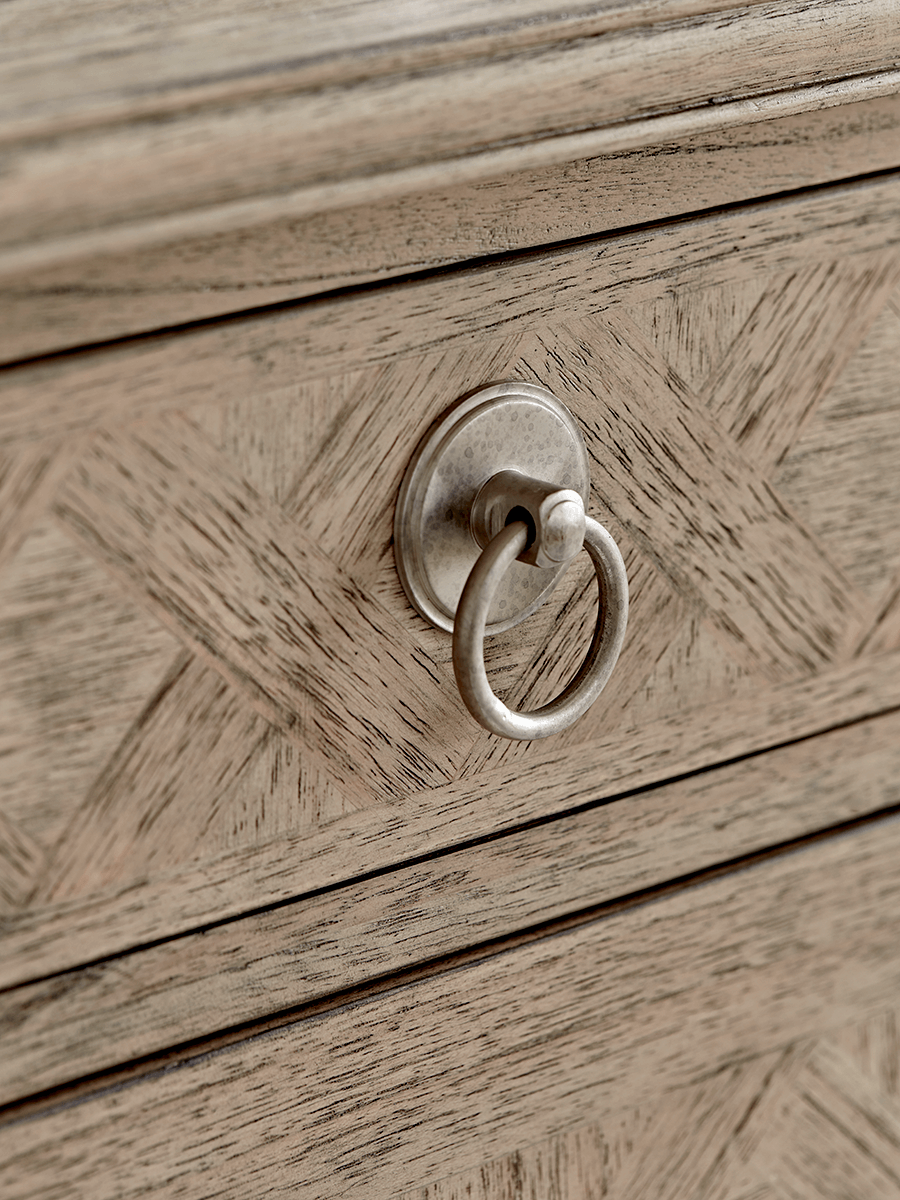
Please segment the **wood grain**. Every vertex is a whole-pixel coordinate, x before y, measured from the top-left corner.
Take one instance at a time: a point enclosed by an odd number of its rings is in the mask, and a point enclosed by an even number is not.
[[[0,916],[16,910],[30,897],[46,869],[46,861],[43,849],[38,842],[0,810]]]
[[[880,1011],[895,1001],[899,981],[896,859],[900,846],[900,823],[890,818],[849,835],[833,838],[487,958],[347,1005],[58,1108],[22,1127],[13,1121],[2,1129],[3,1187],[10,1198],[89,1194],[96,1199],[175,1189],[186,1198],[247,1189],[309,1197],[390,1195],[444,1175],[449,1161],[461,1172],[526,1144],[711,1077],[736,1062]]]
[[[505,1200],[510,1196],[626,1200],[637,1195],[658,1195],[668,1200],[776,1200],[780,1198],[891,1196],[896,1193],[900,1144],[900,1110],[880,1078],[877,1082],[839,1047],[865,1036],[873,1022],[863,1022],[735,1066],[693,1087],[675,1090],[661,1099],[521,1148],[478,1167],[404,1193],[396,1200]],[[875,1020],[888,1024],[896,1020],[890,1009]],[[877,1065],[889,1066],[893,1057],[886,1048]]]
[[[900,1111],[895,1104],[887,1103],[877,1089],[851,1073],[842,1057],[824,1041],[798,1076],[790,1101],[779,1105],[779,1128],[769,1131],[761,1170],[790,1196],[808,1194],[827,1196],[848,1195],[891,1196],[900,1188]]]
[[[645,118],[644,144],[671,140],[760,117],[761,95],[774,94],[770,116],[801,110],[898,91],[897,32],[892,0],[772,0],[719,13],[534,46],[516,55],[515,51],[369,77],[367,73],[311,89],[300,86],[272,93],[232,95],[121,119],[86,120],[32,137],[9,128],[0,201],[1,242],[16,251],[7,261],[23,269],[31,242],[46,261],[83,234],[103,230],[92,251],[110,246],[108,228],[127,225],[132,241],[186,234],[185,209],[195,233],[224,229],[229,223],[320,210],[393,190],[425,186],[498,175],[508,170],[631,147],[641,140],[635,118]],[[833,88],[834,96],[809,93],[808,85]],[[599,139],[589,140],[571,131],[599,131]],[[723,114],[718,99],[743,108]],[[656,117],[674,112],[667,128]],[[693,123],[680,114],[696,109]]]
[[[0,962],[0,986],[8,987],[216,921],[235,917],[255,908],[296,898],[372,871],[397,865],[399,845],[408,860],[460,845],[638,788],[900,706],[900,658],[896,654],[862,662],[857,661],[811,678],[750,693],[739,702],[702,709],[684,707],[651,724],[627,725],[582,746],[576,757],[569,748],[547,749],[529,762],[527,772],[517,767],[454,782],[401,802],[374,807],[314,830],[302,828],[261,844],[251,843],[160,876],[138,880],[104,894],[48,908],[36,907],[3,920],[4,954]]]
[[[0,569],[15,555],[31,529],[47,508],[56,487],[71,464],[76,449],[71,445],[62,445],[49,442],[25,448],[16,453],[0,454]]]
[[[878,1087],[883,1095],[896,1099],[900,1098],[900,1032],[896,1010],[890,1009],[865,1022],[850,1026],[836,1032],[831,1039],[836,1049],[845,1055],[862,1074]]]
[[[900,803],[900,717],[893,715],[825,735],[539,826],[303,901],[0,994],[0,1104],[166,1047],[176,1029],[179,1042],[206,1035],[219,1027],[240,1025],[359,984],[666,881]]]
[[[858,648],[860,653],[878,653],[892,650],[900,645],[900,571],[897,571],[881,596],[874,623],[861,640]]]
[[[748,666],[772,677],[816,669],[839,656],[848,629],[856,630],[866,612],[854,589],[760,475],[684,387],[624,315],[606,314],[600,322],[571,323],[546,335],[542,376],[561,399],[584,391],[595,400],[580,407],[593,474],[603,481],[604,502],[647,556],[651,558],[680,593],[698,602]]]
[[[695,211],[890,168],[900,162],[900,97],[892,96],[686,138],[682,140],[504,176],[457,187],[441,187],[381,202],[274,221],[117,255],[91,252],[40,270],[31,263],[20,275],[0,272],[0,295],[6,316],[0,331],[0,360],[10,360],[242,310],[464,261],[677,216],[686,206]],[[660,328],[675,331],[680,323],[667,313]],[[722,312],[710,314],[709,330],[721,329]],[[690,174],[690,196],[684,194],[685,172]]]
[[[556,786],[549,763],[570,752],[594,771],[573,785],[587,799],[662,778],[672,762],[708,766],[737,733],[717,709],[749,715],[756,749],[782,739],[781,728],[756,716],[770,693],[766,679],[823,670],[840,706],[848,680],[862,689],[849,710],[866,716],[895,701],[879,666],[868,691],[863,663],[835,676],[829,665],[852,653],[881,610],[836,570],[831,542],[813,535],[768,484],[760,460],[787,449],[842,361],[856,380],[848,395],[875,395],[890,377],[892,308],[887,302],[894,253],[881,264],[868,252],[837,268],[822,262],[775,278],[758,273],[716,287],[678,293],[678,336],[667,341],[658,331],[666,300],[576,321],[560,301],[557,325],[433,350],[192,409],[189,418],[110,431],[95,440],[55,500],[55,510],[111,572],[110,595],[121,587],[200,658],[152,681],[58,816],[57,834],[42,845],[53,861],[32,896],[43,937],[38,960],[59,953],[51,901],[72,917],[74,938],[64,951],[96,959],[130,927],[153,939],[190,929],[215,911],[185,865],[211,854],[234,865],[251,861],[254,845],[291,834],[294,869],[275,871],[280,900],[304,895],[321,865],[330,884],[367,870],[371,830],[360,809],[397,800],[396,746],[377,744],[381,775],[347,743],[342,726],[346,698],[335,682],[329,734],[340,755],[289,727],[288,707],[306,704],[304,689],[277,693],[294,646],[270,640],[274,587],[256,549],[272,537],[285,548],[299,538],[318,546],[309,582],[326,570],[350,580],[444,681],[450,642],[412,615],[397,580],[391,548],[392,508],[403,467],[423,431],[451,397],[491,378],[523,378],[549,384],[581,418],[599,464],[592,504],[625,549],[634,596],[631,636],[622,669],[598,708],[555,747],[502,748],[461,715],[450,684],[441,695],[458,726],[424,708],[415,752],[444,770],[410,785],[412,819],[386,821],[375,859],[387,866],[457,826],[454,812],[418,822],[429,788],[457,776],[468,805],[483,786],[484,821],[470,824],[476,838],[492,832],[499,817],[566,811],[567,796],[537,798],[528,785],[518,807],[511,794],[534,766],[549,790]],[[575,668],[595,612],[585,563],[538,615],[491,649],[494,686],[518,703],[549,696]],[[772,385],[780,391],[779,420],[760,449],[736,444],[662,354],[666,348],[696,381],[714,376],[733,355],[761,381],[760,408],[770,413]],[[239,865],[225,902],[231,917],[272,893],[272,878],[245,890]],[[826,688],[811,693],[810,732],[837,724]],[[367,637],[348,608],[346,656],[362,672],[358,643]],[[310,825],[342,820],[345,858]],[[156,899],[157,884],[178,877],[192,894]],[[775,378],[793,355],[807,364],[789,387]],[[293,740],[290,763],[266,728],[272,720]],[[778,323],[793,288],[804,301],[800,318]],[[759,329],[779,332],[779,356],[768,357]],[[823,328],[830,334],[823,373],[814,364]],[[123,888],[131,898],[120,920],[108,910]],[[719,324],[698,343],[693,332],[712,314]],[[27,800],[37,812],[47,789],[34,785]],[[382,688],[377,646],[368,679]],[[153,913],[136,915],[141,896],[153,895]],[[849,302],[866,317],[836,319]],[[890,497],[891,462],[883,462],[884,494]],[[617,764],[601,764],[600,751],[614,747]],[[885,394],[877,410],[891,420],[892,400]],[[851,401],[832,383],[841,414]],[[23,802],[5,814],[21,827]],[[878,302],[882,313],[859,344]],[[814,416],[805,428],[815,434],[825,417]],[[98,908],[81,907],[96,888]],[[6,923],[13,939],[27,926]],[[326,676],[335,665],[318,651]]]
[[[0,805],[5,815],[47,852],[66,828],[83,795],[156,689],[177,649],[176,639],[111,584],[107,573],[50,521],[43,519],[33,524],[20,550],[0,574]]]
[[[631,1196],[659,1194],[667,1200],[750,1200],[742,1185],[748,1172],[741,1162],[747,1124],[760,1125],[759,1111],[772,1120],[773,1096],[784,1099],[808,1055],[792,1047],[785,1052],[774,1052],[734,1066],[697,1086],[675,1090],[660,1100],[610,1115],[605,1120],[578,1127],[482,1164],[477,1170],[456,1174],[402,1194],[397,1200],[456,1200],[471,1196],[477,1200],[506,1200],[507,1196],[549,1197],[555,1200],[626,1200]],[[752,1200],[770,1200],[777,1193],[752,1191]]]
[[[6,4],[1,29],[16,52],[3,62],[1,111],[7,136],[15,129],[50,130],[85,124],[94,113],[123,120],[201,100],[293,90],[409,68],[516,49],[734,7],[733,0],[604,0],[574,14],[562,1],[503,0],[502,8],[484,0],[456,0],[433,10],[411,0],[389,3],[337,3],[321,0],[298,7],[284,2],[268,4],[264,13],[234,3],[200,0],[176,20],[153,3],[118,4],[110,0],[74,8],[59,0]],[[300,52],[286,62],[286,44]]]
[[[451,777],[452,759],[442,739],[425,737],[424,720],[451,728],[463,720],[450,683],[401,626],[275,507],[268,504],[187,426],[173,425],[98,437],[56,497],[55,514],[174,631],[236,688],[260,714],[328,763],[330,770],[347,784],[386,796]],[[372,725],[372,712],[383,721],[386,703],[398,714],[392,729]],[[434,747],[432,758],[422,751],[426,744]]]
[[[93,892],[155,872],[161,856],[163,868],[170,868],[180,856],[189,862],[207,830],[215,823],[230,786],[257,755],[272,728],[220,674],[183,650],[79,805],[57,843],[49,865],[30,899],[37,904]]]
[[[746,455],[764,471],[777,463],[793,445],[822,400],[885,307],[900,276],[900,262],[879,254],[845,263],[820,263],[778,282],[778,295],[763,295],[715,374],[707,381],[704,396],[712,412],[736,440]],[[868,358],[879,361],[875,373],[883,373],[892,357],[884,339]]]
[[[773,475],[774,484],[822,540],[834,548],[835,557],[847,574],[883,609],[892,589],[893,578],[900,567],[900,536],[896,525],[900,488],[896,466],[900,452],[897,418],[900,408],[900,319],[889,304],[881,309],[868,334],[825,397],[815,418]]]
[[[204,403],[218,403],[347,370],[348,358],[357,369],[409,354],[529,332],[543,325],[550,310],[563,302],[584,317],[615,306],[655,300],[677,289],[707,288],[794,268],[801,264],[876,251],[889,256],[900,239],[897,217],[897,179],[888,175],[882,179],[815,192],[806,197],[747,206],[729,212],[610,237],[437,278],[405,282],[326,300],[304,302],[280,312],[238,318],[192,330],[54,357],[31,365],[8,368],[1,375],[0,447],[15,440],[64,435],[112,420],[125,421]]]

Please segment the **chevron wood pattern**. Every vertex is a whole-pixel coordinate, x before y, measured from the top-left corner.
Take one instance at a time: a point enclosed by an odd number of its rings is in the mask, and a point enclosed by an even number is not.
[[[395,1200],[640,1200],[843,1200],[887,1199],[900,1195],[900,1095],[897,1084],[900,1050],[896,1012],[890,1009],[879,1016],[731,1067],[692,1088],[671,1091],[655,1103],[577,1128],[485,1163],[482,1167],[397,1195]]]
[[[392,503],[408,457],[427,426],[455,396],[492,378],[524,378],[549,386],[581,420],[592,461],[593,509],[621,541],[632,584],[632,621],[622,663],[599,704],[555,745],[572,753],[621,729],[626,740],[687,712],[701,729],[712,709],[870,661],[900,647],[900,546],[896,532],[900,257],[866,245],[858,255],[720,283],[717,274],[660,298],[590,316],[562,297],[540,327],[493,336],[143,421],[96,427],[81,440],[21,442],[0,463],[0,651],[2,903],[7,917],[81,902],[115,888],[149,885],[183,866],[340,821],[348,828],[370,807],[422,799],[454,782],[502,780],[510,790],[547,748],[501,742],[474,727],[454,694],[447,638],[411,614],[396,577],[391,546]],[[495,689],[526,707],[552,695],[575,670],[595,615],[587,562],[569,571],[550,602],[522,627],[493,641],[487,655]],[[347,851],[347,876],[366,870],[365,859]],[[822,695],[818,728],[829,723],[827,693]]]

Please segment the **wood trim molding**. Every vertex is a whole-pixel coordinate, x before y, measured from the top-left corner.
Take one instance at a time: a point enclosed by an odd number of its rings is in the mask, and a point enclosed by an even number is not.
[[[708,287],[750,277],[761,270],[782,271],[818,259],[886,250],[900,242],[898,215],[899,172],[869,180],[745,206],[686,221],[680,220],[447,273],[301,302],[280,308],[14,365],[0,372],[0,444],[70,435],[102,423],[134,420],[204,402],[221,402],[345,370],[349,360],[358,368],[409,354],[522,332],[544,322],[561,294],[585,316],[664,295],[674,288]]]
[[[129,252],[92,254],[92,236],[76,237],[69,248],[77,255],[38,270],[31,246],[23,249],[25,268],[0,276],[0,360],[7,362],[225,315],[464,262],[678,217],[688,205],[693,213],[891,169],[900,163],[900,93],[891,96],[745,124],[667,143],[426,191],[298,218],[290,215],[239,229],[186,238]],[[708,119],[723,115],[721,106],[704,110]],[[766,116],[765,103],[752,110]]]
[[[900,48],[894,0],[771,0],[761,3],[507,51],[500,38],[491,53],[415,69],[406,62],[387,74],[312,85],[295,80],[289,90],[248,97],[245,80],[233,93],[205,104],[188,90],[180,103],[136,116],[125,101],[65,130],[27,134],[11,118],[0,132],[6,146],[0,204],[0,270],[21,271],[88,254],[116,252],[399,195],[661,142],[900,91]],[[84,79],[75,71],[68,100],[76,110]],[[146,63],[145,91],[154,91],[158,62]],[[35,71],[43,79],[52,68],[38,59]],[[140,81],[125,89],[129,97],[140,92]]]

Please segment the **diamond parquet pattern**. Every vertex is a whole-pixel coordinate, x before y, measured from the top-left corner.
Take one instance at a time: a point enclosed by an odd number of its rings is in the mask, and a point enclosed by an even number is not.
[[[444,1179],[399,1196],[395,1200],[722,1200],[888,1200],[900,1194],[900,1096],[897,1084],[900,1044],[896,1014],[890,1010],[873,1019],[763,1057],[734,1065],[695,1087],[668,1092],[655,1103],[565,1133],[484,1164],[480,1169]]]
[[[632,618],[623,658],[603,698],[558,744],[574,748],[632,716],[725,702],[744,687],[764,687],[900,645],[900,546],[896,533],[900,320],[897,261],[882,255],[704,291],[586,320],[561,308],[548,326],[531,333],[433,353],[211,409],[98,431],[82,442],[28,449],[0,463],[0,740],[12,764],[59,755],[58,785],[43,787],[35,769],[7,770],[0,800],[1,910],[66,900],[158,873],[224,847],[253,842],[529,758],[535,747],[501,742],[475,728],[454,695],[448,639],[411,614],[394,573],[390,522],[399,479],[419,436],[454,397],[492,378],[540,381],[569,405],[582,424],[592,462],[593,510],[620,539],[632,584]],[[577,666],[594,618],[590,573],[584,563],[569,572],[549,605],[488,649],[494,688],[517,706],[533,706],[556,692]]]

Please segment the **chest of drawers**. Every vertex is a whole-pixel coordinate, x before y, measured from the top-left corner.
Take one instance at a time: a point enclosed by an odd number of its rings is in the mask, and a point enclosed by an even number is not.
[[[5,159],[0,209],[0,985],[0,1176],[4,1196],[570,1197],[861,1197],[900,1195],[899,874],[900,739],[900,22],[894,1],[747,4],[663,0],[571,9],[512,0],[492,5],[199,6],[182,15],[112,5],[8,4],[1,111]],[[623,548],[632,598],[627,640],[612,680],[586,717],[547,742],[510,743],[478,729],[458,700],[447,637],[412,611],[395,572],[391,525],[402,473],[429,424],[466,392],[505,379],[546,386],[575,414],[591,459],[590,507]],[[586,561],[524,625],[490,640],[486,659],[493,689],[524,709],[556,694],[584,655],[597,601]]]

